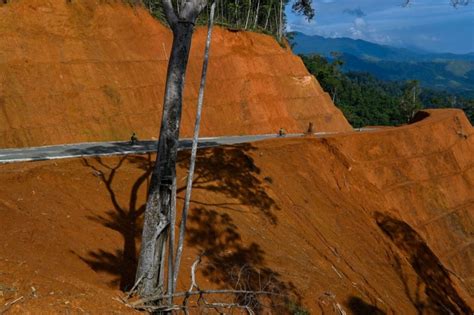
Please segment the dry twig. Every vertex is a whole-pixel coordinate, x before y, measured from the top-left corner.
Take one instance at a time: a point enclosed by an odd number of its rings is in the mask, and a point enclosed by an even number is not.
[[[25,298],[22,296],[12,301],[5,304],[0,310],[0,314],[3,314],[10,309],[10,307],[16,303],[17,303]]]
[[[262,290],[258,291],[248,290],[224,289],[218,290],[201,290],[196,279],[196,271],[201,259],[202,255],[199,255],[191,266],[191,284],[188,291],[169,294],[158,294],[131,302],[127,301],[129,295],[124,298],[124,303],[128,306],[136,309],[150,311],[167,311],[180,310],[187,314],[190,308],[212,308],[219,312],[219,309],[228,308],[238,308],[246,310],[249,315],[255,315],[250,305],[243,305],[239,303],[210,303],[205,300],[204,295],[210,295],[214,294],[219,295],[233,294],[236,295],[249,295],[254,296],[258,295],[277,296],[285,296],[285,295],[273,292]],[[182,305],[179,305],[168,302],[174,298],[178,298],[180,297],[184,297]],[[197,305],[188,305],[189,299],[192,296],[198,296]],[[167,300],[168,304],[162,304]]]

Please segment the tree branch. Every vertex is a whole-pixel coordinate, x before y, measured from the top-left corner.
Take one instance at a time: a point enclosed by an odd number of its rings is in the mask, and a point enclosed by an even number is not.
[[[171,0],[162,0],[162,4],[166,19],[172,29],[178,22],[178,19],[176,15],[172,5]]]
[[[0,314],[4,314],[5,313],[9,310],[12,305],[24,299],[24,297],[22,296],[12,301],[5,304],[0,310]]]
[[[161,294],[151,296],[149,297],[140,299],[128,304],[132,306],[132,307],[139,308],[143,305],[150,302],[163,300],[167,299],[172,296],[173,297],[182,297],[199,295],[216,294],[239,294],[258,295],[281,296],[285,296],[284,294],[267,291],[260,291],[242,290],[238,290],[225,289],[221,290],[200,290],[192,291],[180,292],[173,294],[159,295]]]
[[[204,98],[204,91],[206,82],[210,48],[214,15],[216,5],[215,1],[211,7],[210,17],[208,24],[208,30],[205,49],[201,80],[198,98],[198,104],[192,146],[189,171],[187,181],[185,200],[182,212],[179,236],[176,254],[174,278],[173,281],[173,286],[176,287],[177,277],[178,279],[181,257],[183,251],[187,217],[188,213],[193,185],[193,180],[199,135],[201,116]]]
[[[225,308],[229,309],[234,308],[242,309],[246,310],[249,315],[253,315],[255,314],[252,309],[248,306],[235,303],[206,303],[202,305],[185,306],[181,305],[170,305],[150,306],[152,305],[143,306],[141,309],[148,311],[164,311],[162,312],[171,311],[184,311],[186,314],[190,308],[210,308],[214,309]]]
[[[207,4],[207,0],[184,0],[181,5],[181,8],[179,14],[179,20],[187,22],[195,23],[196,19]]]

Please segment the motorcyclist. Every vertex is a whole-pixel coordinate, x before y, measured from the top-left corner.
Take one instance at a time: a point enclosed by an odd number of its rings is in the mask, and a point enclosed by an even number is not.
[[[137,137],[135,132],[133,132],[131,137],[130,140],[130,144],[132,145],[136,145],[138,141],[138,137]]]
[[[312,122],[309,122],[308,128],[307,130],[307,134],[313,134],[314,132],[314,127]]]
[[[284,128],[280,128],[278,134],[278,136],[282,137],[286,135],[286,132]]]

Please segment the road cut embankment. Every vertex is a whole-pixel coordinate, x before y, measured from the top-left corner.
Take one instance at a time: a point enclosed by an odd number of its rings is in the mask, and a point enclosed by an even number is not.
[[[332,314],[338,306],[349,314],[391,314],[442,313],[447,309],[454,314],[468,314],[473,309],[473,248],[472,243],[474,174],[473,129],[462,112],[455,110],[426,111],[413,125],[367,133],[350,133],[323,138],[278,139],[255,143],[199,150],[180,290],[189,287],[189,269],[198,254],[205,254],[197,273],[201,288],[232,288],[239,286],[254,290],[265,287],[291,297],[291,301],[276,299],[273,312],[290,312],[299,304],[312,314]],[[15,313],[76,312],[104,313],[110,311],[133,312],[112,298],[133,285],[145,197],[152,156],[96,158],[2,165],[0,175],[0,225],[2,229],[0,252],[1,285],[13,291],[4,291],[4,299],[26,296],[25,300],[10,309]],[[179,201],[181,206],[189,152],[180,154],[179,181]]]
[[[172,38],[171,31],[149,15],[143,8],[120,4],[120,1],[98,2],[93,0],[65,1],[17,0],[0,6],[0,134],[0,148],[24,147],[83,142],[128,140],[134,131],[140,139],[156,138],[159,131],[167,67]],[[290,49],[281,47],[271,36],[247,32],[238,32],[216,27],[214,31],[202,118],[201,136],[241,135],[275,133],[282,127],[289,132],[303,132],[313,122],[316,131],[347,131],[352,128],[313,76],[309,74],[300,58],[292,53]],[[196,28],[186,77],[181,136],[192,137],[206,33],[206,28]]]

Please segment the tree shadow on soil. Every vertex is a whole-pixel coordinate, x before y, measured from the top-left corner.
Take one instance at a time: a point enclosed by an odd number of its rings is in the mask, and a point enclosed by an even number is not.
[[[189,217],[189,223],[187,245],[196,249],[205,257],[205,263],[200,268],[203,275],[210,281],[223,289],[230,289],[252,291],[267,291],[275,294],[263,297],[253,294],[234,294],[232,303],[248,306],[257,313],[261,314],[266,307],[278,314],[286,314],[296,307],[300,308],[301,298],[292,283],[282,281],[279,273],[266,266],[265,254],[260,245],[254,242],[244,243],[239,233],[239,229],[230,215],[214,209],[200,207],[193,209]]]
[[[420,315],[421,314],[433,312],[439,314],[472,314],[473,310],[469,306],[458,293],[449,275],[449,273],[419,234],[406,223],[388,215],[377,212],[375,216],[377,224],[382,230],[392,241],[395,245],[406,257],[418,276],[416,288],[414,297],[410,291],[406,277],[403,273],[400,260],[397,256],[395,267],[401,278],[405,286],[405,291]],[[420,289],[424,286],[427,300],[423,302],[420,297]]]
[[[203,207],[211,207],[230,208],[237,205],[246,205],[256,209],[273,224],[278,223],[274,211],[278,210],[277,205],[264,189],[265,181],[260,179],[261,172],[248,152],[255,149],[250,144],[239,145],[199,150],[197,156],[193,189],[204,190],[223,195],[237,201],[229,203],[209,204],[191,200],[192,205],[198,205],[202,208],[191,210],[190,219],[196,225],[188,232],[188,244],[206,252],[209,257],[215,257],[212,266],[205,273],[214,283],[225,284],[241,287],[244,282],[235,283],[234,275],[228,275],[227,267],[242,269],[240,277],[246,277],[246,287],[253,288],[269,286],[278,287],[282,291],[290,291],[291,285],[278,281],[278,275],[264,266],[264,254],[258,244],[253,243],[247,246],[242,245],[237,229],[228,215],[212,210],[207,210]],[[78,257],[97,272],[103,272],[116,276],[109,285],[115,286],[119,285],[122,290],[128,290],[133,286],[137,264],[137,241],[141,235],[142,218],[145,208],[144,200],[140,200],[138,193],[143,185],[148,186],[153,164],[152,157],[149,153],[147,156],[125,156],[115,159],[88,158],[83,160],[84,166],[92,171],[104,183],[113,207],[104,214],[89,217],[89,219],[121,234],[124,241],[122,248],[115,251],[100,249],[89,251],[87,257]],[[122,179],[118,179],[117,174],[124,164],[132,164],[141,171],[140,176],[132,181],[129,196],[126,202],[120,203],[125,198],[118,196],[114,188],[119,182],[129,184]],[[179,167],[187,169],[189,165],[189,151],[180,152],[178,159]],[[200,217],[220,222],[220,226],[207,226],[203,220],[200,228]],[[219,256],[222,251],[232,251],[232,255]],[[214,235],[217,243],[205,235]],[[179,187],[177,192],[183,192],[186,187]]]
[[[254,160],[248,153],[256,148],[249,144],[242,144],[233,146],[219,147],[199,150],[196,158],[195,173],[193,183],[193,190],[204,190],[224,195],[228,198],[237,199],[238,203],[224,204],[220,206],[244,205],[256,209],[268,219],[271,224],[277,224],[277,218],[274,212],[279,209],[275,202],[267,193],[264,188],[265,181],[259,178],[262,172],[255,164]],[[184,151],[179,154],[178,162],[181,168],[187,170],[189,167],[190,151]],[[187,188],[184,186],[178,188],[178,194]]]
[[[292,310],[301,310],[301,299],[292,283],[282,281],[280,274],[267,266],[265,260],[265,253],[259,244],[255,242],[244,243],[238,229],[231,215],[223,210],[237,210],[231,206],[246,206],[257,211],[273,225],[278,223],[277,217],[275,213],[279,208],[275,201],[266,193],[265,186],[272,180],[268,177],[263,178],[262,171],[255,164],[254,160],[249,153],[254,147],[248,144],[199,150],[196,162],[196,175],[194,179],[193,190],[201,189],[218,194],[223,194],[226,198],[238,200],[234,203],[214,204],[207,204],[193,200],[194,207],[190,212],[188,219],[189,223],[187,231],[187,246],[195,249],[203,254],[205,263],[199,269],[207,280],[223,289],[230,289],[252,291],[267,291],[275,294],[263,297],[253,294],[234,294],[232,302],[247,306],[257,313],[261,313],[265,309],[269,308],[274,312],[279,314],[293,313]],[[180,168],[189,169],[189,152],[182,152],[180,159]],[[186,189],[182,186],[178,191]]]
[[[104,215],[88,216],[89,219],[121,234],[124,241],[122,249],[118,249],[114,252],[109,252],[101,249],[89,252],[89,257],[85,258],[79,257],[85,262],[95,271],[100,272],[104,272],[115,275],[117,277],[109,283],[114,286],[119,285],[121,290],[126,290],[130,289],[134,282],[137,265],[137,249],[136,242],[141,234],[141,223],[140,221],[145,209],[145,204],[138,201],[138,194],[141,187],[145,184],[148,186],[149,177],[151,173],[151,156],[149,153],[146,157],[142,156],[124,156],[119,158],[115,165],[111,165],[104,161],[99,157],[91,159],[83,159],[83,165],[93,170],[93,174],[101,179],[105,186],[109,194],[113,208],[107,211]],[[143,172],[134,182],[131,188],[128,204],[121,204],[117,195],[113,187],[117,172],[122,167],[125,162],[132,164]]]

